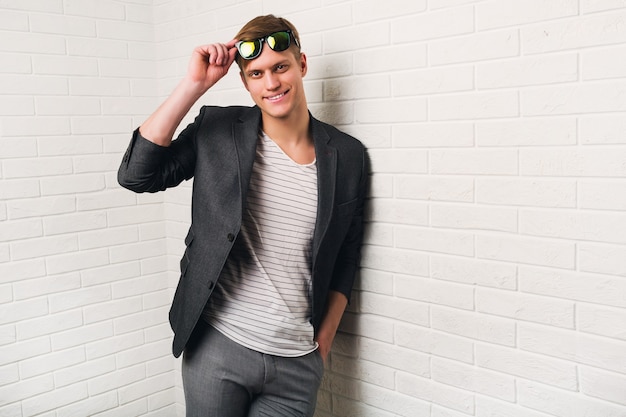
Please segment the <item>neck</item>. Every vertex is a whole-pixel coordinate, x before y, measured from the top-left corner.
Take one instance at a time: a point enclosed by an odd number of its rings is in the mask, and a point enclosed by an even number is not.
[[[263,128],[264,132],[276,142],[290,146],[295,146],[303,144],[312,144],[312,138],[309,131],[309,118],[308,109],[305,109],[297,114],[293,113],[287,118],[276,119],[263,114],[262,119]]]

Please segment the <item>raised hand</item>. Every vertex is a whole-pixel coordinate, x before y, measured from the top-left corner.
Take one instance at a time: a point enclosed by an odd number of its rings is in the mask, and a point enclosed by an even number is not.
[[[226,75],[236,56],[237,50],[235,46],[236,40],[232,40],[225,44],[217,43],[199,46],[194,49],[188,68],[187,79],[197,86],[202,94],[220,80],[224,76]]]

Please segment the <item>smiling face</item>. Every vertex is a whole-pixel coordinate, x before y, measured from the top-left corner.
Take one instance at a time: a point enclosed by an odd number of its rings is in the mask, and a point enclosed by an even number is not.
[[[276,121],[308,116],[308,112],[302,77],[306,76],[307,68],[306,56],[301,53],[294,54],[293,45],[287,50],[278,53],[265,45],[259,57],[244,63],[241,73],[242,80],[253,100],[262,111],[264,124]]]

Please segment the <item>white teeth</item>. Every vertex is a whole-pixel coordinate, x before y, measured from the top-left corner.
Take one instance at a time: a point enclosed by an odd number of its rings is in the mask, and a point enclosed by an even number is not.
[[[282,97],[283,95],[284,97],[284,93],[282,93],[276,96],[270,97],[267,98],[270,100],[276,100]]]

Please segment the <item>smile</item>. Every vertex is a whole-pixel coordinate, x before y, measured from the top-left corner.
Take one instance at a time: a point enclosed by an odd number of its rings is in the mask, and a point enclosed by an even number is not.
[[[279,100],[284,97],[287,93],[288,92],[285,92],[274,96],[268,97],[265,98],[270,101],[275,101]]]

